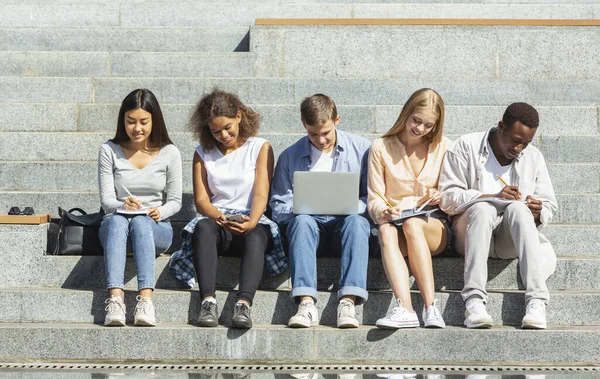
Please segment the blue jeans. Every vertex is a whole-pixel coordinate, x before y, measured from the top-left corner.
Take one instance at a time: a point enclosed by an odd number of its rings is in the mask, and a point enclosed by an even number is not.
[[[357,304],[367,301],[368,295],[366,287],[368,261],[370,226],[368,220],[361,215],[337,216],[323,216],[297,215],[287,226],[286,233],[289,245],[289,251],[292,285],[292,297],[310,296],[317,300],[317,276],[316,257],[327,252],[338,254],[341,258],[341,274],[338,293],[338,298],[349,295],[355,295]]]
[[[164,252],[171,246],[173,233],[170,223],[165,221],[155,222],[150,216],[142,216],[127,217],[117,214],[108,217],[103,219],[99,232],[99,238],[104,251],[104,256],[107,284],[107,288],[124,288],[124,277],[128,240],[133,254],[138,280],[138,290],[145,289],[154,289],[155,279],[155,256]]]

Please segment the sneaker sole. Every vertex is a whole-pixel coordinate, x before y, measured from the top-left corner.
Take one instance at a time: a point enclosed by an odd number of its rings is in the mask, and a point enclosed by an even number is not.
[[[415,328],[420,326],[419,322],[418,321],[414,322],[409,322],[401,323],[395,322],[377,321],[376,323],[376,327],[383,329],[392,329],[411,328]]]
[[[134,322],[134,326],[148,326],[146,327],[156,326],[156,322],[155,321],[141,320],[137,320]]]
[[[492,328],[493,324],[491,323],[483,322],[485,323],[478,323],[476,324],[465,321],[464,324],[467,328],[472,329],[487,329]]]
[[[112,321],[104,323],[104,326],[117,327],[121,327],[126,326],[125,320],[112,320]]]
[[[424,324],[424,327],[427,328],[436,328],[441,329],[446,327],[445,323],[433,322],[432,323],[428,323]]]
[[[216,322],[197,322],[194,324],[200,327],[217,327],[218,325],[218,321]]]
[[[337,324],[337,327],[341,329],[358,328],[359,324],[358,321],[354,320],[350,321],[345,321]]]
[[[317,320],[315,321],[311,321],[309,324],[297,322],[292,322],[288,323],[288,327],[293,328],[307,328],[317,326],[319,325],[319,321]]]
[[[547,324],[522,324],[521,327],[523,329],[545,329],[547,328]]]
[[[253,325],[251,321],[250,322],[232,321],[231,326],[231,328],[242,329],[251,329]]]

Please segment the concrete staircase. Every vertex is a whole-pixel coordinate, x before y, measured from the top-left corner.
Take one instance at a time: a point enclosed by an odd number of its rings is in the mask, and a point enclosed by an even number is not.
[[[95,325],[103,320],[105,294],[103,257],[58,257],[44,254],[53,247],[54,226],[0,226],[0,300],[0,361],[142,361],[212,361],[282,363],[396,363],[433,362],[443,364],[599,364],[600,360],[600,153],[599,107],[600,103],[600,26],[579,27],[383,25],[256,26],[255,18],[331,18],[600,19],[600,6],[594,1],[540,0],[535,2],[503,1],[415,0],[410,4],[396,2],[251,0],[229,2],[65,0],[59,4],[42,0],[21,2],[0,0],[0,213],[14,205],[35,207],[36,212],[57,214],[57,207],[98,210],[96,160],[99,146],[114,134],[120,100],[134,88],[147,87],[157,95],[167,119],[167,125],[184,158],[184,207],[174,220],[178,231],[194,214],[191,190],[191,160],[195,142],[185,128],[189,112],[201,94],[216,86],[234,92],[264,116],[260,134],[272,142],[277,154],[301,136],[298,105],[305,96],[321,91],[332,96],[339,106],[342,128],[373,139],[391,127],[404,101],[414,90],[425,86],[437,89],[447,104],[446,132],[450,137],[495,126],[508,102],[528,101],[540,110],[541,124],[535,143],[546,157],[560,205],[553,224],[545,230],[559,257],[557,271],[548,282],[553,296],[548,311],[549,331],[523,331],[516,328],[525,311],[516,262],[491,260],[489,264],[491,299],[489,310],[498,326],[488,331],[465,330],[462,326],[462,259],[437,257],[433,263],[439,301],[449,328],[442,330],[381,331],[371,326],[391,305],[392,298],[379,258],[369,262],[370,300],[358,310],[365,327],[343,331],[335,329],[335,291],[340,264],[334,259],[319,260],[319,301],[323,326],[309,330],[291,330],[283,327],[295,309],[289,297],[289,274],[263,278],[253,309],[255,328],[245,332],[221,327],[209,330],[191,326],[199,311],[199,296],[172,277],[166,256],[157,258],[155,299],[159,327],[110,329]],[[222,324],[229,324],[239,260],[222,258],[219,267],[219,303]],[[126,270],[128,310],[133,311],[136,284],[135,271],[131,261]],[[422,307],[418,293],[414,293],[415,307]]]

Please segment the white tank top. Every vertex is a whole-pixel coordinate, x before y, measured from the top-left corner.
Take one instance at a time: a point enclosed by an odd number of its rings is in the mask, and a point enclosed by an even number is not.
[[[211,202],[214,206],[240,210],[250,210],[252,201],[256,170],[256,162],[261,149],[266,140],[258,137],[249,137],[247,141],[240,147],[227,155],[223,155],[217,147],[213,147],[210,151],[205,151],[201,145],[195,149],[204,163],[206,170]]]

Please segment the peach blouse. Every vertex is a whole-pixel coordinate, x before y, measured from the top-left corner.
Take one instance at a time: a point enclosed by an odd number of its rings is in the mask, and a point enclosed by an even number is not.
[[[381,224],[385,222],[382,217],[382,213],[388,207],[382,198],[376,194],[381,193],[392,206],[400,210],[411,209],[426,200],[427,188],[437,188],[441,167],[446,150],[449,146],[450,140],[445,136],[437,147],[430,144],[426,161],[420,173],[414,173],[404,146],[397,137],[378,138],[372,144],[369,157],[368,192],[368,207],[369,215],[376,224]]]

